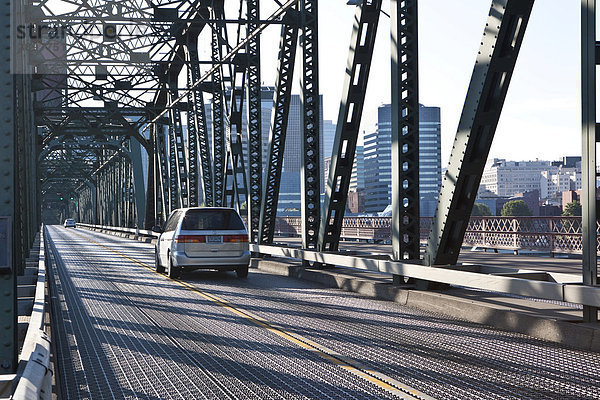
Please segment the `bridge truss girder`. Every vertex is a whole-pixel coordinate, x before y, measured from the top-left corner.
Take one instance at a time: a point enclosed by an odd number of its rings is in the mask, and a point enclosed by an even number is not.
[[[490,12],[467,94],[450,158],[450,162],[442,183],[442,187],[426,248],[425,261],[426,265],[455,265],[457,260],[488,155],[506,96],[511,78],[533,5],[534,0],[493,0]]]
[[[382,0],[375,0],[356,8],[356,12],[344,82],[343,91],[338,117],[329,172],[325,189],[325,202],[323,212],[323,217],[320,223],[318,246],[320,251],[338,251],[342,224],[346,208],[350,181],[363,111],[369,75],[381,9]]]
[[[598,178],[596,148],[600,141],[599,126],[596,120],[596,105],[597,101],[596,88],[596,74],[597,68],[600,63],[598,45],[596,37],[596,0],[582,0],[581,4],[582,10],[582,42],[582,159],[582,192],[581,196],[582,210],[583,281],[584,285],[598,286],[597,235],[598,203],[596,186]],[[584,322],[598,322],[598,307],[584,306],[583,313]]]
[[[360,24],[370,23],[365,49],[355,45],[350,55],[352,73],[347,78],[336,137],[330,178],[325,187],[329,202],[321,220],[320,191],[320,114],[317,0],[287,0],[266,20],[260,20],[259,0],[240,0],[238,19],[227,19],[224,0],[139,0],[84,0],[74,3],[71,12],[53,13],[51,0],[37,0],[19,15],[28,15],[32,22],[72,24],[72,29],[60,52],[45,60],[38,57],[51,47],[44,41],[36,42],[36,52],[19,52],[19,63],[30,68],[26,74],[0,78],[9,90],[2,113],[8,145],[0,150],[7,174],[0,179],[5,188],[0,199],[0,215],[11,216],[13,232],[19,232],[12,264],[21,267],[41,217],[26,211],[43,203],[39,196],[56,196],[56,188],[77,195],[78,219],[88,222],[149,228],[164,221],[173,208],[200,205],[241,207],[246,202],[251,241],[272,243],[282,165],[291,82],[297,41],[300,51],[302,155],[301,181],[302,245],[305,249],[337,251],[370,60],[381,1],[375,0],[360,2],[354,40],[359,41]],[[494,0],[477,64],[475,68],[423,263],[430,265],[455,264],[489,148],[496,127],[533,1]],[[417,0],[392,0],[393,257],[419,263],[418,230],[418,65]],[[263,176],[260,116],[260,32],[271,24],[282,24],[284,38],[272,120],[268,171]],[[595,124],[591,96],[584,91],[587,155],[590,166],[595,159]],[[594,87],[590,64],[593,51],[590,19],[585,27],[584,87]],[[589,223],[584,241],[591,247],[596,210],[589,190],[583,216]],[[586,253],[585,284],[597,285],[597,268],[590,252]],[[244,100],[247,114],[247,153],[242,153]],[[0,361],[10,360],[14,347],[0,351]],[[209,55],[201,53],[203,39],[212,48]],[[586,11],[592,10],[592,0],[581,0]],[[143,147],[146,151],[147,171],[142,171]],[[229,34],[228,23],[238,27],[237,35]],[[10,30],[5,12],[0,20]],[[107,34],[107,27],[118,33],[114,38]],[[211,100],[211,109],[206,113],[207,98]],[[8,310],[5,316],[12,318],[15,310]],[[596,311],[586,309],[586,316]]]
[[[279,49],[279,62],[273,100],[274,105],[271,116],[271,124],[269,136],[269,150],[265,175],[257,239],[259,244],[271,244],[273,240],[279,192],[288,122],[288,117],[292,87],[298,36],[298,11],[293,7],[287,13],[284,19],[288,22],[282,26]]]

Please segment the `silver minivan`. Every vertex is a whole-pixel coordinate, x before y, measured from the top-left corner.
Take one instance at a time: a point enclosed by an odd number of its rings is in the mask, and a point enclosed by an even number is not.
[[[170,278],[178,278],[183,270],[204,269],[212,269],[230,271],[235,270],[239,278],[247,277],[250,258],[248,232],[238,212],[231,208],[207,207],[178,209],[173,211],[162,228],[155,227],[154,231],[161,233],[156,243],[155,254],[156,271],[160,273],[166,272]]]

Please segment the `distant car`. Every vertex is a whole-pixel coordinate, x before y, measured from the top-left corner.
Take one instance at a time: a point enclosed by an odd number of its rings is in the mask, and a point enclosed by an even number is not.
[[[64,227],[66,228],[73,227],[71,228],[76,228],[76,223],[74,219],[68,218],[70,219],[65,219],[64,223]]]
[[[155,227],[153,231],[161,233],[155,248],[155,263],[157,272],[162,273],[166,271],[168,276],[172,278],[178,278],[183,270],[206,269],[212,269],[228,271],[235,271],[239,278],[247,278],[250,259],[248,232],[240,216],[236,210],[229,208],[207,207],[198,207],[173,210],[163,227]]]

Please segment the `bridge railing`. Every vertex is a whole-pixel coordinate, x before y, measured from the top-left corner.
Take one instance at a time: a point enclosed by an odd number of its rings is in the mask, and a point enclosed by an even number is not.
[[[250,244],[250,250],[260,254],[292,259],[395,275],[427,281],[437,282],[467,288],[585,305],[600,308],[600,287],[582,285],[582,275],[549,272],[505,267],[481,265],[441,266],[434,268],[416,263],[397,261],[387,258],[364,256],[353,256],[337,253],[312,251],[293,247]],[[118,235],[130,235],[131,229],[81,224],[88,228]],[[369,221],[364,219],[352,221],[352,223],[374,229],[385,228],[385,218],[378,217]],[[553,228],[560,232],[578,229],[575,224],[564,223]],[[292,227],[295,219],[286,217],[277,222]],[[526,222],[520,225],[513,223],[513,227],[530,226]],[[155,233],[145,232],[155,237]],[[473,223],[482,225],[481,221]]]
[[[582,254],[581,225],[581,217],[472,217],[469,222],[462,245],[490,249],[527,250],[547,252],[551,253]],[[380,242],[391,242],[391,217],[346,217],[343,222],[341,235],[341,239],[352,240],[362,240]],[[275,236],[301,236],[301,217],[277,217],[275,228]],[[117,228],[106,226],[94,226],[108,232],[117,229],[123,234],[151,237],[157,236],[154,232],[130,228]],[[431,226],[432,218],[421,218],[420,227],[422,241],[427,239]],[[600,238],[600,223],[596,227]],[[597,247],[600,252],[600,239]]]
[[[471,217],[466,231],[463,245],[494,249],[525,250],[531,250],[555,253],[574,253],[578,254],[582,253],[581,232],[581,217]],[[341,235],[342,239],[383,241],[391,241],[391,217],[346,217],[343,222]],[[301,232],[301,217],[278,217],[275,228],[275,234],[281,236],[299,236]],[[421,241],[427,239],[433,218],[420,218]],[[600,223],[597,227],[600,238]],[[598,248],[600,250],[600,241]]]
[[[45,241],[45,229],[43,225],[40,234],[40,245],[37,278],[32,310],[23,346],[19,358],[19,364],[16,376],[16,387],[12,399],[18,400],[35,399],[52,399],[52,372],[50,364],[50,339],[44,328],[45,324],[46,305],[45,288],[47,275],[48,261],[47,255],[48,247]]]
[[[582,226],[581,217],[477,217],[471,219],[465,237],[464,244],[489,248],[517,250],[521,249],[543,251],[554,253],[582,253]],[[600,225],[597,224],[597,232],[599,231]]]

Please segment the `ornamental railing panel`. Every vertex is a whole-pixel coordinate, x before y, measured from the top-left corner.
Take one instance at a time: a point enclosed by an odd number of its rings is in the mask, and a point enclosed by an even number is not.
[[[581,217],[472,217],[469,222],[462,246],[468,246],[493,249],[541,251],[555,253],[582,253],[581,234]],[[341,235],[341,239],[352,240],[361,240],[385,243],[391,243],[391,217],[346,217],[343,222]],[[301,232],[301,217],[278,217],[276,221],[275,234],[279,236],[299,236]],[[431,226],[432,218],[422,217],[420,225],[421,240],[426,241]],[[596,230],[600,233],[600,223]]]

